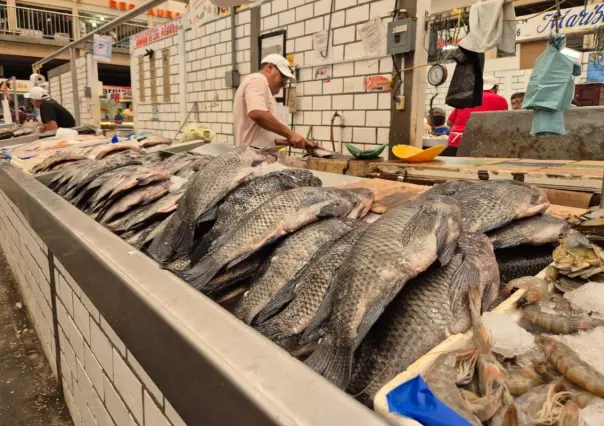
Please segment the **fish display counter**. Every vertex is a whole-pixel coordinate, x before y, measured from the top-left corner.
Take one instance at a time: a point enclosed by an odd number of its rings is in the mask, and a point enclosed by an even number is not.
[[[8,238],[1,242],[51,363],[61,380],[72,416],[99,418],[108,413],[117,425],[131,418],[141,425],[158,415],[167,424],[385,424],[368,406],[388,418],[375,398],[387,383],[451,335],[465,332],[501,298],[500,283],[536,274],[552,262],[552,251],[559,235],[568,231],[566,222],[554,216],[561,213],[538,187],[513,181],[473,182],[459,181],[431,187],[303,170],[265,163],[266,159],[250,148],[208,144],[179,153],[139,152],[138,144],[105,152],[102,158],[51,156],[38,166],[34,178],[6,164],[0,170],[0,226]]]
[[[0,166],[0,207],[1,245],[19,285],[24,300],[54,374],[62,384],[66,401],[74,418],[102,421],[110,416],[117,425],[134,420],[143,425],[241,425],[386,425],[383,420],[301,364],[194,289],[88,217],[34,178],[7,163]]]

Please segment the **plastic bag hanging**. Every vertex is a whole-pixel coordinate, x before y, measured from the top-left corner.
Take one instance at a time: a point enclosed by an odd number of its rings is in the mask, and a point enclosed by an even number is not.
[[[478,107],[482,105],[483,82],[484,54],[468,51],[458,46],[453,56],[456,63],[455,69],[447,95],[446,100],[447,105],[458,109]]]
[[[537,58],[526,92],[522,108],[535,110],[531,132],[532,136],[544,135],[548,134],[565,135],[564,116],[561,112],[569,109],[574,95],[574,76],[580,75],[581,69],[572,60],[560,51],[566,47],[566,36],[562,34],[554,34],[545,52]]]

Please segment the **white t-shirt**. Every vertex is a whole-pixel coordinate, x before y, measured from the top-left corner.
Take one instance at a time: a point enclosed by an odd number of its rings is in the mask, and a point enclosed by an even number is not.
[[[233,112],[235,135],[235,146],[251,146],[257,148],[275,147],[275,140],[281,137],[273,133],[262,128],[247,115],[252,111],[256,110],[263,111],[270,111],[274,116],[277,105],[275,98],[271,93],[268,81],[264,75],[260,73],[254,73],[245,78],[236,92],[233,107]]]

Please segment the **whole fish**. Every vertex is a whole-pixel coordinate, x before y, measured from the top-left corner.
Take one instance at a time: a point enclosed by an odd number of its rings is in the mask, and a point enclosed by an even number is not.
[[[127,150],[140,150],[139,144],[135,141],[126,141],[128,142],[113,143],[102,146],[96,153],[96,158],[97,160],[105,158]]]
[[[555,248],[551,245],[545,245],[541,246],[521,246],[505,249],[500,249],[495,251],[496,256],[500,271],[501,281],[506,283],[520,277],[535,275],[552,263],[553,259],[552,253]]]
[[[111,198],[121,193],[129,190],[137,186],[145,186],[154,182],[160,182],[169,180],[171,176],[171,172],[169,170],[155,167],[156,168],[144,169],[139,170],[136,174],[125,179],[112,190],[109,196]]]
[[[260,249],[301,228],[322,218],[333,217],[346,217],[355,207],[343,197],[336,196],[333,190],[327,191],[323,188],[309,188],[296,188],[281,193],[255,210],[240,222],[239,226],[221,238],[224,242],[217,241],[218,247],[207,255],[190,270],[183,274],[183,278],[197,289],[208,291],[207,284],[216,273],[224,266],[228,264],[232,266]]]
[[[66,164],[71,164],[88,159],[87,157],[79,154],[69,153],[64,153],[62,152],[48,157],[40,163],[34,166],[31,170],[32,173],[35,174],[47,171],[52,170],[58,166]]]
[[[138,160],[128,157],[121,157],[117,158],[112,158],[92,163],[90,168],[85,168],[71,178],[68,184],[64,185],[60,194],[65,196],[68,200],[69,199],[78,193],[78,189],[86,186],[99,176],[108,172],[124,167],[132,165],[138,165],[142,164]]]
[[[140,238],[136,242],[132,244],[135,248],[141,249],[150,242],[162,233],[165,229],[170,220],[174,213],[171,213],[164,219],[160,221],[157,225],[153,224],[146,228],[146,231],[140,235]]]
[[[361,219],[369,213],[374,200],[374,194],[372,190],[367,188],[356,188],[352,189],[331,189],[338,195],[342,196],[351,202],[354,207],[348,217],[352,219]],[[330,190],[330,187],[325,189]]]
[[[143,165],[147,165],[147,166],[156,164],[161,162],[165,159],[163,153],[155,151],[156,152],[149,152],[145,154],[140,157],[139,158]]]
[[[153,147],[159,145],[171,145],[173,141],[169,139],[156,136],[152,136],[144,139],[138,143],[141,148],[148,148]]]
[[[511,180],[504,181],[483,181],[467,186],[452,196],[459,202],[463,223],[464,231],[469,233],[490,231],[505,225],[513,220],[531,216],[544,212],[550,205],[544,192],[535,186]]]
[[[140,173],[144,173],[150,170],[149,168],[138,165],[131,166],[127,166],[110,173],[100,176],[92,182],[96,184],[99,180],[103,181],[100,187],[88,204],[87,210],[91,211],[95,211],[102,201],[108,198],[115,188],[122,184],[126,180],[134,177],[134,183],[132,187],[136,184],[136,176]]]
[[[77,174],[82,170],[87,167],[95,163],[95,160],[83,160],[74,163],[63,169],[55,175],[48,185],[48,187],[56,192],[62,187],[62,185],[70,181],[71,178]]]
[[[77,207],[84,210],[91,201],[92,197],[97,193],[104,183],[111,179],[112,175],[111,173],[105,173],[95,179],[91,182],[84,188],[79,190],[79,194],[71,200],[71,203]]]
[[[150,205],[140,206],[127,214],[116,220],[107,224],[108,228],[115,232],[124,232],[134,228],[141,224],[144,224],[147,220],[152,220],[158,215],[166,215],[176,210],[179,201],[183,194],[182,192],[178,193],[171,193],[164,196],[160,199]]]
[[[279,193],[289,189],[308,186],[321,187],[321,181],[309,171],[305,170],[292,169],[274,172],[258,177],[254,177],[234,190],[226,197],[217,210],[215,223],[210,231],[205,235],[192,260],[197,261],[206,254],[211,244],[233,224],[237,223],[246,215]]]
[[[370,224],[361,221],[355,228],[347,232],[331,244],[326,244],[296,276],[284,287],[275,296],[258,318],[261,323],[255,329],[274,341],[279,342],[302,333],[320,308],[341,264],[345,261],[353,246]],[[275,316],[265,321],[269,316],[288,303],[284,309]]]
[[[419,200],[394,208],[370,225],[353,247],[350,255],[342,266],[328,297],[333,298],[333,306],[327,332],[314,353],[306,360],[307,364],[343,390],[349,385],[354,352],[384,310],[408,281],[427,269],[437,259],[445,266],[454,254],[461,228],[460,212],[456,201],[447,197],[436,196],[428,199]],[[305,332],[305,336],[315,331],[309,327]]]
[[[247,324],[251,324],[258,313],[268,304],[278,291],[284,287],[313,257],[323,246],[351,229],[352,228],[339,219],[335,218],[314,223],[303,228],[287,237],[274,252],[263,274],[254,281],[250,289],[241,300],[234,312],[235,316]]]
[[[459,240],[459,244],[450,262],[446,266],[433,265],[425,272],[409,282],[405,286],[376,323],[361,344],[357,352],[352,381],[348,389],[349,393],[356,395],[361,394],[361,398],[367,405],[371,402],[379,389],[398,374],[403,372],[415,361],[446,339],[449,335],[466,332],[471,326],[468,298],[468,288],[473,287],[479,288],[487,305],[499,294],[499,274],[494,252],[491,244],[484,234],[462,234]]]
[[[118,200],[115,201],[112,205],[100,218],[99,222],[106,225],[113,218],[120,214],[128,211],[134,207],[141,205],[146,205],[160,198],[168,193],[169,182],[161,182],[134,190]]]
[[[544,214],[518,220],[516,220],[503,227],[489,233],[492,242],[495,249],[518,246],[522,244],[535,245],[541,245],[556,242],[559,237],[568,231],[569,228],[566,222],[560,219]]]
[[[432,186],[430,189],[422,193],[419,197],[425,198],[438,195],[447,196],[454,196],[458,193],[467,189],[474,183],[470,181],[460,180],[455,181],[450,181]]]
[[[194,175],[197,172],[203,168],[212,161],[212,157],[204,156],[190,156],[187,164],[176,173],[177,176],[187,179]]]
[[[173,218],[162,235],[153,242],[149,250],[150,255],[159,262],[166,262],[174,252],[179,257],[189,254],[193,245],[194,233],[197,222],[205,213],[215,207],[217,203],[242,182],[252,171],[253,163],[265,160],[252,149],[245,147],[239,147],[216,158],[194,176],[183,197]]]

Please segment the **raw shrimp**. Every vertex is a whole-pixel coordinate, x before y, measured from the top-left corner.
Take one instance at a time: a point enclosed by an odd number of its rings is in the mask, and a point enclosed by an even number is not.
[[[542,385],[532,389],[515,400],[518,410],[531,420],[529,424],[547,424],[549,425],[554,424],[559,417],[565,402],[571,396],[571,392],[565,391],[561,382],[555,382],[551,384]]]
[[[600,326],[604,326],[604,320],[601,320],[587,316],[564,316],[542,312],[539,306],[534,305],[525,307],[522,316],[528,322],[554,334],[572,334],[582,330],[588,330]]]
[[[525,417],[522,412],[519,412],[515,404],[511,404],[503,407],[497,412],[495,416],[491,419],[490,426],[518,426],[527,424]]]
[[[530,276],[526,276],[510,281],[503,290],[503,294],[506,296],[510,295],[514,289],[519,289],[526,290],[525,294],[516,302],[516,306],[519,307],[530,304],[534,304],[538,302],[548,294],[548,286],[546,282],[538,277]]]
[[[541,347],[549,358],[551,362],[567,379],[594,394],[600,397],[604,397],[604,376],[579,358],[579,356],[569,347],[563,343],[556,340],[551,337],[542,334],[535,339],[536,343]]]
[[[482,396],[486,397],[501,392],[501,398],[495,403],[494,413],[504,404],[512,403],[513,399],[508,390],[505,383],[505,370],[495,358],[491,350],[492,345],[490,337],[483,325],[480,314],[481,304],[481,298],[479,290],[473,288],[469,290],[469,302],[472,321],[473,337],[478,352],[477,365],[480,391]],[[499,391],[500,387],[504,390]]]
[[[580,426],[580,407],[576,403],[569,399],[565,404],[560,415],[557,425],[560,426]]]
[[[522,395],[531,389],[542,384],[543,383],[538,374],[531,367],[517,367],[507,371],[505,378],[506,385],[511,395],[518,397]]]

